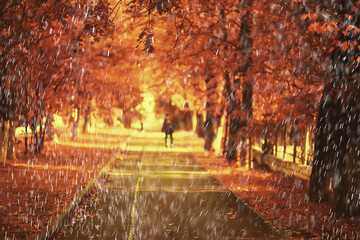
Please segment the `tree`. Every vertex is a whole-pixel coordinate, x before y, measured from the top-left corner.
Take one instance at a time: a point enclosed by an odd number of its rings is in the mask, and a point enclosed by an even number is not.
[[[328,199],[330,184],[334,190],[334,198],[338,215],[347,215],[352,216],[360,214],[360,204],[358,196],[360,187],[359,168],[355,166],[359,160],[359,153],[355,153],[354,150],[359,148],[360,144],[357,132],[351,130],[359,127],[359,122],[357,122],[359,111],[356,106],[359,105],[359,83],[358,78],[359,68],[358,61],[359,57],[358,40],[357,40],[360,35],[358,17],[360,12],[359,1],[343,1],[335,5],[336,14],[329,16],[328,12],[329,6],[325,3],[319,7],[324,10],[323,15],[318,15],[313,17],[313,31],[329,37],[332,47],[329,51],[331,55],[330,76],[329,80],[325,84],[319,111],[316,132],[314,163],[310,181],[310,200],[317,202],[325,201]],[[322,21],[323,16],[327,17],[326,21]]]
[[[7,110],[7,119],[1,119],[2,123],[9,120],[13,121],[18,118],[24,117],[26,130],[29,125],[33,126],[35,141],[35,150],[39,151],[44,139],[43,118],[47,116],[46,112],[52,109],[51,105],[56,104],[59,92],[71,89],[71,85],[77,81],[75,71],[80,70],[73,68],[78,59],[81,42],[86,36],[98,41],[103,35],[108,34],[111,30],[110,8],[107,1],[100,1],[94,6],[86,1],[56,1],[48,2],[33,0],[31,1],[5,1],[1,8],[1,28],[0,43],[1,53],[0,57],[1,69],[2,92],[10,92],[13,111]],[[40,125],[40,136],[37,136],[36,128]],[[27,131],[25,135],[26,153],[27,151]],[[16,117],[12,112],[19,113]],[[16,126],[13,122],[10,126]],[[1,96],[5,99],[6,94]],[[2,147],[7,144],[1,143]]]

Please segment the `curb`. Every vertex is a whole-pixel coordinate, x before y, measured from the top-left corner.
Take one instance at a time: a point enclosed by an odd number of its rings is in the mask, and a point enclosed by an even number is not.
[[[291,162],[286,162],[281,159],[269,154],[265,155],[261,152],[256,150],[253,150],[253,159],[260,165],[265,165],[273,171],[283,172],[284,173],[288,175],[293,176],[299,179],[307,181],[310,181],[310,177],[312,168],[311,166],[306,166]]]
[[[56,233],[66,225],[68,218],[72,213],[75,209],[90,192],[94,185],[102,176],[105,173],[109,170],[111,165],[118,159],[121,157],[117,155],[121,155],[129,137],[127,137],[124,144],[122,144],[116,152],[111,159],[100,171],[95,178],[90,181],[87,185],[64,209],[54,220],[51,220],[43,230],[35,239],[37,240],[52,239]]]

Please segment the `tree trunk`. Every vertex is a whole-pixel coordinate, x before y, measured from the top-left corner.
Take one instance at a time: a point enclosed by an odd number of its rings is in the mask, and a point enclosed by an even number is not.
[[[251,164],[252,164],[253,153],[252,152],[252,137],[250,134],[249,141],[248,159],[249,157],[248,161],[249,167],[250,170],[252,168]]]
[[[4,163],[4,164],[6,163],[8,146],[9,132],[9,120],[3,120],[1,121],[0,122],[0,161]]]
[[[212,80],[214,76],[212,72],[214,63],[209,59],[206,62],[205,71],[205,75],[206,93],[207,91],[206,98],[206,118],[204,126],[205,147],[205,151],[210,151],[215,137],[216,117],[217,113],[212,108],[214,104],[217,99],[218,94],[217,96],[216,90],[217,86],[217,82]]]
[[[211,151],[215,135],[215,129],[216,125],[214,116],[208,111],[207,113],[206,120],[204,126],[204,133],[205,143],[204,147],[205,151]]]
[[[310,129],[312,129],[308,126],[306,127],[305,140],[305,159],[306,165],[310,165],[310,157],[309,159],[310,151],[310,139],[309,141],[310,135]]]
[[[246,166],[246,154],[247,156],[246,147],[246,139],[243,137],[241,137],[240,142],[240,162],[241,166]]]
[[[71,138],[74,139],[77,135],[77,131],[79,120],[80,109],[81,108],[77,107],[71,110],[73,111],[70,121],[71,131]]]
[[[238,133],[240,129],[240,123],[239,119],[233,118],[231,120],[230,118],[229,135],[228,145],[227,152],[227,162],[229,163],[233,162],[231,161],[237,162],[238,155],[238,151],[237,148],[239,144],[238,142],[239,138],[239,134]]]
[[[269,154],[269,148],[268,133],[268,126],[267,121],[265,121],[264,126],[264,131],[263,129],[264,135],[264,143],[262,147],[263,153],[267,154],[268,152]]]
[[[305,164],[305,156],[306,140],[306,136],[307,126],[305,126],[305,129],[302,129],[300,137],[301,137],[300,145],[301,147],[301,163],[304,164]]]
[[[75,138],[77,134],[77,121],[73,118],[71,118],[71,138],[74,139],[75,139]]]
[[[284,128],[283,135],[283,139],[284,143],[282,144],[284,144],[283,149],[283,159],[287,158],[286,157],[286,149],[287,145],[286,142],[287,128],[285,123]]]
[[[129,111],[125,111],[125,109],[122,115],[122,122],[125,128],[130,129],[131,127],[132,120],[131,119],[131,113]]]
[[[24,141],[25,147],[24,154],[27,155],[28,153],[28,126],[29,122],[28,117],[28,88],[26,83],[24,87],[25,89],[25,116],[24,114],[25,122],[25,136]]]
[[[204,129],[204,123],[203,116],[202,114],[198,114],[197,112],[197,117],[196,132],[199,138],[200,137],[204,137],[204,132],[203,127]]]
[[[320,107],[317,119],[314,148],[314,158],[312,170],[310,178],[310,182],[309,197],[310,201],[317,202],[327,201],[329,196],[328,196],[330,185],[330,179],[331,159],[327,140],[330,133],[328,129],[328,125],[327,116],[330,112],[330,104],[327,100],[329,90],[325,89],[322,97],[320,103]]]
[[[38,152],[39,136],[38,138],[37,127],[37,115],[35,115],[33,119],[33,121],[31,125],[32,135],[34,140],[33,147],[31,151],[36,152]]]
[[[275,155],[277,158],[278,154],[278,129],[276,129],[275,136]]]
[[[40,127],[39,130],[39,134],[38,143],[36,147],[37,147],[37,152],[40,153],[42,148],[43,142],[44,137],[43,136],[44,132],[43,134],[43,118],[40,114],[39,127]]]
[[[297,145],[295,141],[293,143],[293,162],[296,163],[297,151],[296,153],[297,149]]]
[[[293,162],[296,163],[297,153],[297,147],[299,139],[298,123],[299,122],[295,121],[295,126],[294,124],[292,133],[293,145]]]
[[[239,144],[239,140],[240,134],[239,135],[241,121],[240,117],[242,112],[241,107],[241,100],[239,92],[240,92],[240,79],[234,77],[233,82],[233,87],[230,95],[231,97],[229,106],[228,113],[230,120],[228,140],[227,153],[226,155],[228,164],[229,163],[233,162],[231,161],[237,162],[238,156],[238,152],[237,148]],[[234,72],[234,76],[236,75]]]
[[[321,100],[316,129],[313,167],[310,179],[310,187],[309,196],[311,201],[319,202],[327,199],[327,190],[330,184],[329,181],[331,175],[334,192],[334,198],[336,205],[336,211],[339,216],[352,215],[360,214],[360,203],[359,199],[360,191],[359,149],[360,145],[360,139],[359,132],[360,126],[359,117],[360,111],[359,66],[353,64],[354,59],[359,55],[359,50],[355,48],[352,52],[342,48],[343,44],[350,44],[355,43],[355,38],[343,32],[350,27],[348,26],[358,25],[357,12],[358,8],[353,6],[355,1],[339,1],[338,15],[339,19],[347,18],[347,21],[342,21],[342,26],[336,38],[339,43],[331,52],[331,63],[330,68],[332,71],[330,80],[325,86]]]
[[[346,116],[342,110],[342,104],[340,99],[336,99],[332,105],[331,112],[329,112],[329,121],[331,133],[328,137],[329,142],[328,146],[330,150],[330,156],[332,161],[331,176],[331,181],[334,192],[334,198],[336,205],[336,211],[339,217],[344,213],[344,208],[347,204],[348,199],[345,194],[347,186],[346,181],[346,163],[345,158],[348,139],[345,126],[347,121]],[[350,198],[352,196],[347,196]],[[336,148],[333,147],[336,146]]]
[[[185,130],[187,131],[191,131],[193,127],[192,124],[192,113],[188,110],[186,110],[185,115]]]
[[[328,131],[327,142],[327,148],[329,148],[328,155],[331,167],[329,171],[331,174],[331,181],[334,192],[334,199],[338,216],[343,216],[347,214],[349,200],[353,198],[352,194],[348,195],[345,192],[349,192],[350,184],[346,180],[348,176],[354,169],[346,166],[346,160],[347,146],[356,133],[349,131],[348,127],[348,123],[353,117],[351,113],[347,116],[343,106],[347,106],[346,112],[350,109],[344,101],[344,99],[338,95],[336,88],[333,94],[336,97],[330,96],[330,105],[327,114],[327,127]]]
[[[91,121],[90,119],[91,115],[90,117],[90,112],[86,112],[85,115],[83,129],[83,133],[89,133],[90,129]]]
[[[338,203],[337,208],[338,211],[343,210],[344,215],[351,216],[360,216],[360,163],[359,165],[360,157],[360,150],[359,152],[360,144],[360,109],[359,98],[351,99],[348,105],[348,110],[347,114],[346,119],[348,119],[347,126],[348,132],[350,135],[348,139],[348,144],[346,153],[345,157],[346,163],[346,173],[345,178],[344,196],[343,201]],[[358,93],[354,96],[359,96],[360,91],[358,86]],[[342,204],[342,208],[340,208],[340,204]]]
[[[40,149],[42,150],[44,147],[46,136],[46,134],[48,130],[47,121],[45,117],[45,123],[44,121],[44,117],[42,117],[41,123],[43,126],[41,138],[41,142]]]
[[[233,97],[235,97],[231,94],[232,92],[231,81],[227,67],[224,72],[224,84],[223,93],[224,97],[223,99],[224,101],[222,105],[227,106],[225,116],[225,122],[226,120],[225,127],[225,135],[223,141],[223,156],[227,156],[229,140],[229,129],[230,115],[232,110],[233,104]]]
[[[229,125],[229,121],[228,114],[226,114],[225,121],[225,128],[224,132],[225,130],[223,141],[223,154],[225,157],[225,155],[227,151],[228,135]]]
[[[251,26],[252,22],[251,15],[252,1],[247,1],[246,5],[246,14],[241,17],[241,25],[239,37],[240,43],[240,50],[241,57],[236,60],[239,63],[238,70],[241,74],[239,79],[234,78],[233,90],[234,90],[234,106],[236,110],[231,115],[229,137],[229,151],[228,162],[230,162],[237,159],[237,147],[239,144],[238,140],[242,140],[240,157],[241,161],[241,166],[245,164],[246,149],[244,145],[244,142],[246,138],[246,132],[252,118],[252,79],[247,79],[247,72],[251,67],[252,63],[253,43],[251,36]],[[242,104],[240,104],[241,99],[240,94],[240,77],[243,81],[242,94]],[[241,66],[240,63],[240,58],[241,60]]]
[[[16,139],[15,135],[16,131],[16,122],[13,118],[13,120],[10,120],[9,127],[9,135],[8,144],[7,155],[7,159],[11,160],[15,160],[16,158],[15,143]]]
[[[214,138],[213,147],[217,156],[223,155],[222,154],[222,150],[223,148],[222,141],[224,137],[224,133],[225,117],[224,115],[218,115],[217,118],[215,129],[215,134]],[[221,112],[223,112],[222,110]]]
[[[49,111],[46,118],[45,127],[46,131],[45,132],[47,139],[52,141],[53,139],[53,133],[54,135],[53,128],[53,122],[52,113]]]
[[[27,155],[28,153],[28,122],[26,117],[25,124],[25,136],[24,140],[25,148],[24,154]]]
[[[197,112],[195,111],[193,111],[192,116],[192,130],[195,134],[197,131]]]
[[[237,148],[240,143],[244,144],[247,127],[249,125],[251,118],[251,105],[249,105],[250,109],[241,105],[240,102],[240,96],[234,94],[234,99],[233,106],[230,106],[230,117],[229,136],[227,154],[227,159],[228,163],[235,161],[236,163],[238,156],[238,152]],[[244,153],[242,152],[240,157],[242,161],[241,164],[243,165],[245,164],[244,157],[246,154],[246,149],[241,144],[241,148]],[[239,79],[235,79],[234,82],[234,89],[238,89]],[[234,90],[235,93],[239,91]]]
[[[240,155],[241,165],[244,166],[246,165],[246,156],[247,154],[246,149],[247,151],[246,144],[246,137],[248,136],[248,132],[250,129],[249,127],[251,122],[253,109],[252,108],[253,89],[252,84],[244,82],[243,84],[242,99],[242,111],[241,142],[241,150]]]
[[[360,216],[360,166],[359,161],[360,157],[359,144],[352,141],[349,144],[348,149],[346,155],[346,167],[348,172],[345,176],[345,182],[346,186],[343,193],[344,195],[342,201],[339,201],[336,206],[338,214],[342,212],[346,216]]]
[[[234,129],[236,124],[234,121],[230,121],[229,136],[229,138],[227,146],[227,162],[229,163],[233,162],[231,161],[237,162],[237,148],[236,133],[236,129]],[[231,127],[232,126],[234,127]]]

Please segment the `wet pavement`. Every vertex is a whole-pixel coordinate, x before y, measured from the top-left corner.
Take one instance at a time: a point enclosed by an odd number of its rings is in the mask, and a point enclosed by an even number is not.
[[[123,158],[118,160],[102,179],[98,183],[96,188],[82,206],[76,210],[75,215],[58,238],[77,239],[257,239],[263,239],[280,238],[266,222],[252,211],[236,196],[217,180],[211,177],[201,165],[196,161],[191,143],[188,147],[180,143],[172,149],[166,148],[163,143],[163,137],[143,134],[132,137]],[[181,141],[188,144],[191,140],[182,137]]]

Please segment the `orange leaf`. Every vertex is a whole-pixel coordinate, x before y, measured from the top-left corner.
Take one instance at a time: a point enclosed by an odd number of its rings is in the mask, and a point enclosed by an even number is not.
[[[341,46],[341,48],[345,53],[347,51],[349,47],[347,43],[348,42],[343,42]]]

